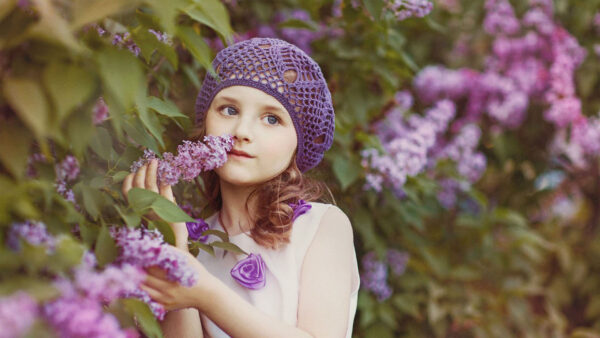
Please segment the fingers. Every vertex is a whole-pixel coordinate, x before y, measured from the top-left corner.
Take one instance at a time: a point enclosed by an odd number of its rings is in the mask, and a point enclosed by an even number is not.
[[[140,284],[140,288],[148,293],[149,296],[155,301],[159,303],[162,303],[162,293],[161,293],[154,288],[145,284]]]
[[[166,184],[161,184],[160,187],[160,195],[161,195],[167,199],[174,203],[176,203],[175,200],[172,190],[171,186]]]
[[[138,170],[135,175],[133,182],[133,187],[136,187],[144,189],[145,187],[145,180],[147,168],[147,164],[146,164],[141,167]]]
[[[154,192],[159,193],[159,190],[157,184],[157,170],[158,162],[156,159],[152,159],[147,168],[147,172],[145,176],[145,187],[150,190]]]
[[[132,183],[135,175],[136,174],[132,173],[128,175],[127,175],[123,182],[122,189],[122,193],[125,199],[127,200],[128,192],[132,187]]]

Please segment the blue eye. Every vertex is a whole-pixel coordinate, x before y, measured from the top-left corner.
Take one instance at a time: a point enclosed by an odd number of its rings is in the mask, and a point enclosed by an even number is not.
[[[263,118],[267,120],[265,120],[268,124],[273,125],[279,124],[280,121],[278,117],[274,115],[268,115]]]
[[[222,113],[223,114],[228,116],[235,115],[238,113],[236,109],[234,107],[230,106],[226,106],[219,109]]]

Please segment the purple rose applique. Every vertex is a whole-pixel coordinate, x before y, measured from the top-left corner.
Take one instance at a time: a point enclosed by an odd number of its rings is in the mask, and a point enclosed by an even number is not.
[[[308,203],[301,199],[297,203],[293,203],[289,205],[292,207],[294,213],[292,221],[293,221],[298,217],[303,214],[304,214],[310,210],[312,206]]]
[[[202,233],[207,230],[209,230],[209,226],[203,219],[199,218],[200,219],[196,219],[196,222],[186,222],[186,226],[188,231],[189,237],[191,240],[204,242],[208,239],[208,235],[202,236]]]
[[[260,254],[253,254],[251,253],[244,259],[240,261],[232,268],[231,273],[232,277],[240,284],[248,289],[257,290],[263,288],[266,284],[266,266]]]

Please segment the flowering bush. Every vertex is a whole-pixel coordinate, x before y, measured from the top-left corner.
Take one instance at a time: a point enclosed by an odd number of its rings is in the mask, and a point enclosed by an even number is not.
[[[354,330],[356,336],[595,336],[600,332],[600,299],[598,293],[599,217],[600,98],[594,95],[598,90],[600,18],[598,1],[420,0],[334,0],[319,2],[291,0],[283,2],[218,0],[136,1],[77,1],[11,0],[0,6],[0,59],[0,321],[0,336],[37,336],[49,330],[60,336],[138,336],[161,337],[155,316],[162,310],[135,287],[149,254],[180,265],[162,242],[173,243],[174,237],[167,222],[186,222],[193,236],[192,250],[211,250],[210,238],[226,239],[222,233],[208,232],[200,220],[211,213],[198,191],[197,173],[207,169],[194,160],[199,157],[221,162],[225,143],[200,145],[186,141],[193,127],[194,100],[215,51],[232,42],[256,36],[275,36],[295,43],[317,60],[328,79],[336,110],[336,140],[321,166],[309,174],[329,183],[338,205],[349,214],[355,229],[362,284]],[[181,209],[155,193],[133,188],[126,203],[119,191],[123,178],[140,165],[160,156],[161,180],[172,185]],[[194,278],[175,268],[168,273],[187,284]],[[145,233],[140,239],[126,237],[133,233]],[[215,150],[215,157],[206,157],[208,148]],[[147,217],[151,210],[162,220]]]

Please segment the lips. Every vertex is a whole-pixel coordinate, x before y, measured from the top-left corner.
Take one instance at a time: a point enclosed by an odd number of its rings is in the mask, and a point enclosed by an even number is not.
[[[253,158],[254,157],[245,152],[240,150],[233,149],[228,153],[231,155],[232,155],[249,158]]]

